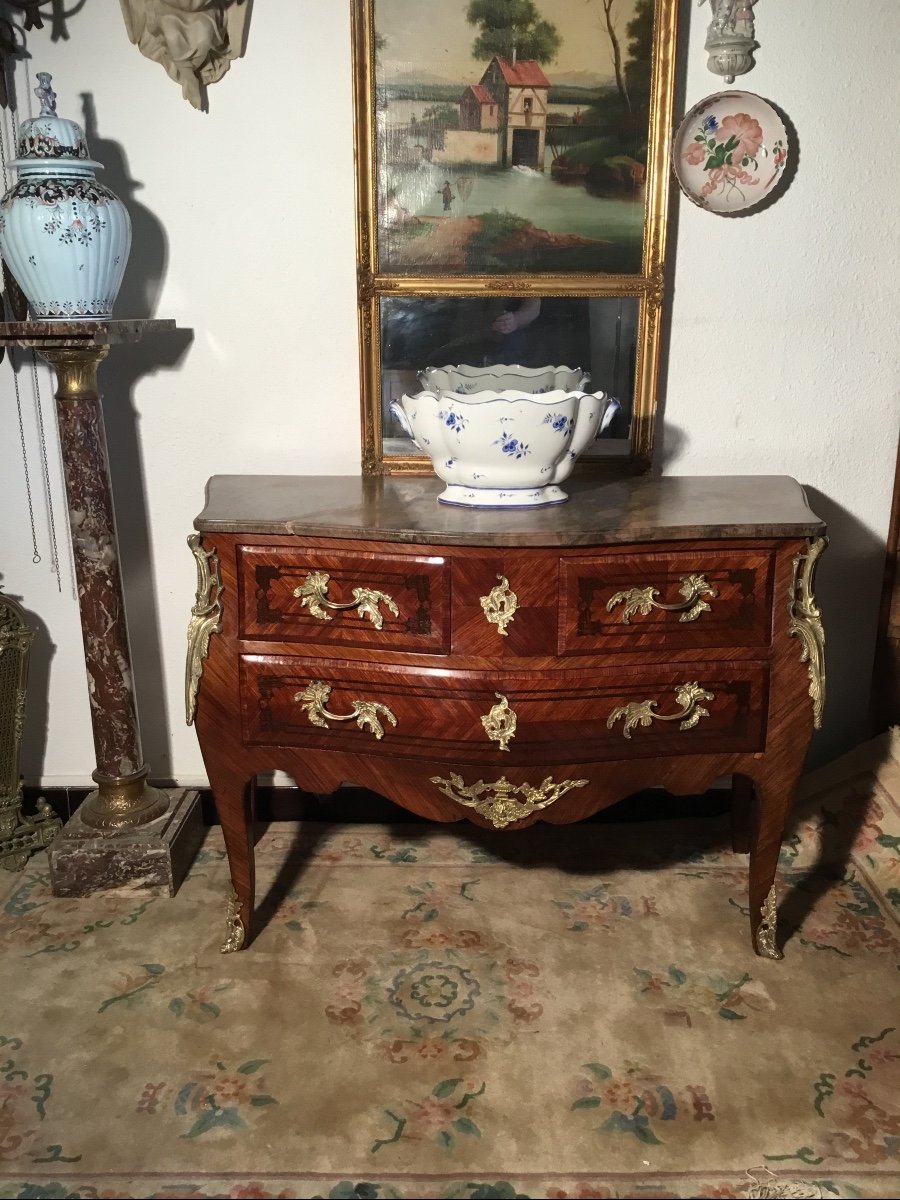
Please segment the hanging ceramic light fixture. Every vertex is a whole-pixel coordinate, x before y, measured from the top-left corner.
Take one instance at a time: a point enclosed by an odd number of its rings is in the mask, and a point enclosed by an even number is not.
[[[21,123],[17,145],[17,158],[10,164],[18,169],[18,180],[0,200],[0,254],[27,298],[32,316],[37,319],[109,319],[121,285],[131,243],[131,222],[126,208],[113,192],[96,180],[95,171],[103,165],[89,158],[84,132],[76,122],[58,116],[49,73],[39,72],[35,93],[41,102],[41,115]]]

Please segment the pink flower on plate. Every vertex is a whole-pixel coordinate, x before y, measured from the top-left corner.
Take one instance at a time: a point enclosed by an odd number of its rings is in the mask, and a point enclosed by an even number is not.
[[[690,165],[697,166],[703,163],[708,153],[707,145],[704,143],[693,141],[684,153],[683,157]]]
[[[745,113],[740,113],[726,117],[720,123],[719,139],[726,143],[732,137],[737,138],[737,144],[732,153],[732,163],[740,163],[744,157],[755,159],[760,146],[763,140],[763,131],[758,121]]]

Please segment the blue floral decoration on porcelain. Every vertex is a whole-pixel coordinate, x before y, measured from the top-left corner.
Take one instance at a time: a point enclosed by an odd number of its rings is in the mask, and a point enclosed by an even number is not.
[[[459,413],[451,409],[445,411],[441,409],[438,413],[438,418],[444,422],[447,426],[458,434],[466,427],[467,423],[466,419]]]
[[[574,428],[574,418],[565,415],[561,413],[548,413],[543,420],[543,424],[550,424],[553,430],[565,434],[570,433]]]
[[[509,433],[503,432],[500,438],[494,441],[492,445],[500,445],[502,452],[515,458],[520,459],[524,457],[530,452],[527,444],[523,443]]]

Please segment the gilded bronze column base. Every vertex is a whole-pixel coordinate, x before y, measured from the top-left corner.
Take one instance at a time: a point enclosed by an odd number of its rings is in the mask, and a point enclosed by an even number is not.
[[[198,790],[186,789],[152,790],[164,803],[162,815],[155,821],[138,826],[99,829],[86,825],[79,807],[50,846],[48,854],[52,894],[56,896],[86,896],[98,891],[120,888],[156,889],[174,895],[185,876],[202,840],[204,831]]]
[[[167,793],[147,784],[146,779],[149,768],[145,766],[139,771],[126,776],[116,777],[106,775],[96,769],[91,775],[99,787],[87,796],[80,810],[82,822],[88,827],[99,830],[123,830],[142,826],[164,815],[168,807],[169,799]]]

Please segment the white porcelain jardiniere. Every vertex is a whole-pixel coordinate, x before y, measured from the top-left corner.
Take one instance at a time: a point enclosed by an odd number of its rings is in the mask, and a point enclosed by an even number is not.
[[[569,475],[577,458],[611,418],[619,405],[602,393],[553,391],[536,395],[514,390],[480,392],[466,395],[448,391],[425,391],[393,401],[391,409],[419,448],[430,456],[435,473],[448,485],[438,499],[443,503],[477,507],[517,507],[561,503],[569,497],[558,485]]]
[[[38,319],[109,319],[124,275],[131,241],[131,222],[125,205],[94,177],[101,164],[90,159],[82,127],[56,115],[56,97],[50,86],[50,75],[41,71],[36,92],[42,103],[41,114],[20,125],[16,159],[10,164],[18,168],[18,182],[0,199],[0,253],[28,300],[32,316]]]

